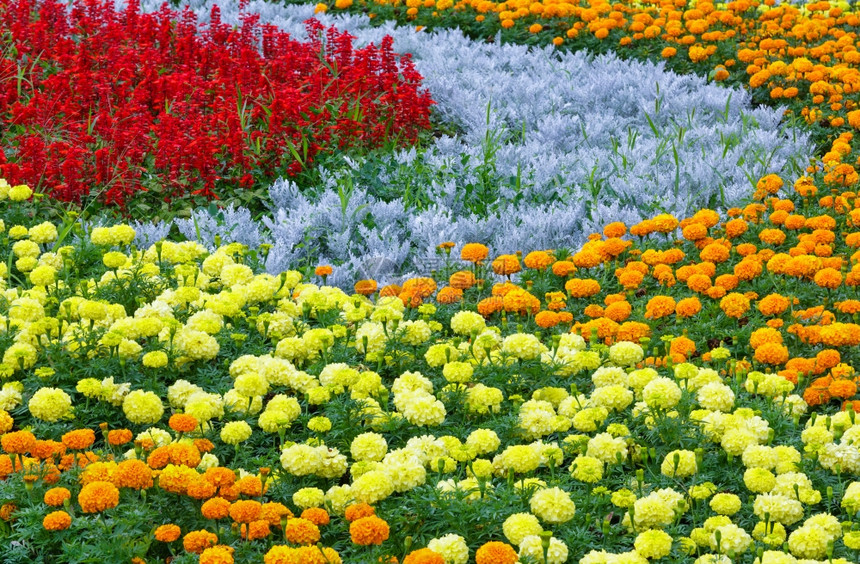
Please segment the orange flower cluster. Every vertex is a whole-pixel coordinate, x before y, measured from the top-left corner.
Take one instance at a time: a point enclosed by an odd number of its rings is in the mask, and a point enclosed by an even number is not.
[[[388,523],[384,520],[379,518],[374,515],[359,518],[352,521],[349,528],[352,542],[359,545],[378,545],[388,539],[390,530]]]
[[[832,191],[832,195],[812,200],[818,189],[811,178],[805,176],[789,186],[777,175],[767,175],[756,186],[764,197],[742,208],[731,208],[722,215],[707,208],[681,220],[662,214],[629,227],[617,222],[606,227],[603,234],[593,234],[580,251],[559,261],[551,251],[528,252],[516,284],[509,279],[521,255],[502,255],[484,265],[483,246],[466,245],[460,255],[474,267],[446,274],[450,285],[437,293],[437,301],[447,287],[472,292],[477,299],[477,311],[485,317],[514,315],[518,323],[533,323],[535,328],[555,332],[568,331],[609,344],[623,340],[641,342],[662,337],[669,343],[665,350],[657,345],[646,362],[657,364],[688,361],[702,354],[705,361],[711,361],[709,350],[721,343],[728,344],[739,368],[770,370],[801,386],[842,364],[849,367],[860,362],[860,301],[854,297],[860,284],[860,199],[855,191]],[[816,405],[835,399],[850,400],[857,392],[852,369],[824,385],[808,385],[807,402]],[[471,284],[480,277],[499,277],[487,297],[482,285]],[[408,286],[432,288],[425,278],[406,282]],[[837,150],[847,142],[845,135],[833,143]],[[683,338],[672,335],[684,320]],[[530,290],[541,287],[543,301]]]

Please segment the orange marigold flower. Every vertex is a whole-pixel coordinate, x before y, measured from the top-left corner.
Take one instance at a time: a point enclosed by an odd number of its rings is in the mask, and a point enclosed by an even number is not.
[[[739,282],[739,278],[732,274],[724,274],[719,276],[715,280],[715,285],[721,288],[726,291],[730,291],[734,289],[738,286]]]
[[[757,183],[756,188],[770,195],[775,194],[784,186],[784,182],[777,174],[768,174],[760,179]]]
[[[110,445],[115,446],[119,446],[124,445],[128,443],[133,439],[133,435],[131,431],[127,429],[119,429],[117,430],[112,430],[108,432],[108,441]]]
[[[95,481],[84,486],[78,496],[78,501],[84,513],[95,513],[116,507],[119,501],[119,491],[114,484],[104,481]]]
[[[841,274],[838,270],[831,268],[825,268],[815,273],[814,280],[815,284],[822,288],[831,289],[837,288],[841,285],[843,278]]]
[[[427,548],[423,548],[412,552],[404,558],[403,564],[445,564],[445,561],[442,555]]]
[[[767,296],[758,301],[757,308],[764,316],[773,316],[781,314],[789,308],[789,299],[774,293]]]
[[[699,313],[702,307],[699,299],[695,297],[687,298],[681,300],[676,304],[675,311],[676,316],[682,318],[689,318]]]
[[[789,353],[787,347],[778,343],[770,342],[762,345],[755,349],[754,357],[756,361],[767,364],[776,365],[784,364],[789,359]]]
[[[294,564],[298,562],[296,554],[297,550],[291,547],[280,545],[274,545],[264,556],[264,564]]]
[[[112,481],[118,488],[130,488],[138,490],[151,488],[153,486],[152,471],[150,467],[141,460],[129,459],[119,463],[113,473]]]
[[[50,440],[37,440],[34,445],[30,450],[30,454],[34,457],[41,460],[53,459],[56,456],[61,456],[65,453],[66,447],[63,443]]]
[[[43,526],[45,530],[53,531],[66,530],[71,524],[71,517],[66,511],[54,511],[45,516],[43,520]]]
[[[583,314],[588,317],[593,318],[598,318],[604,316],[604,308],[596,304],[590,304],[584,309]]]
[[[520,272],[521,268],[518,257],[515,255],[508,255],[501,255],[492,261],[492,269],[496,274],[504,276],[509,276],[518,272]]]
[[[646,305],[645,319],[658,319],[670,315],[675,312],[676,304],[674,298],[667,296],[662,296],[658,295],[650,299]]]
[[[268,521],[272,526],[280,526],[282,517],[286,516],[290,518],[294,517],[292,511],[283,504],[275,502],[269,502],[262,505],[261,509],[260,518]]]
[[[604,236],[608,238],[621,237],[625,235],[627,231],[626,225],[622,222],[614,222],[609,224],[604,227],[603,232]]]
[[[604,251],[613,257],[617,257],[623,253],[628,248],[632,246],[632,242],[617,238],[609,238],[604,243]]]
[[[187,486],[186,493],[189,497],[200,500],[208,499],[214,496],[217,491],[217,488],[209,482],[201,478],[193,481]]]
[[[688,288],[693,291],[699,293],[707,291],[712,285],[710,277],[704,274],[693,274],[686,281]]]
[[[726,237],[732,239],[742,236],[748,229],[748,223],[744,220],[740,218],[736,218],[726,222],[725,229]]]
[[[323,265],[315,267],[315,275],[317,276],[324,277],[332,274],[333,270],[331,266],[327,265]]]
[[[351,522],[364,517],[370,516],[375,514],[375,509],[371,506],[365,503],[350,504],[345,510],[344,516],[347,521]]]
[[[613,321],[620,323],[628,319],[632,312],[632,306],[625,300],[610,303],[604,310],[604,315]]]
[[[380,290],[380,297],[392,297],[397,296],[401,293],[402,289],[399,285],[395,284],[391,284],[384,287]]]
[[[650,336],[651,330],[650,326],[644,323],[632,321],[629,321],[621,324],[618,328],[616,336],[618,341],[640,342],[642,338]]]
[[[508,281],[502,283],[497,283],[493,285],[491,292],[493,296],[503,297],[510,292],[514,290],[520,289],[520,287]]]
[[[467,243],[461,250],[461,259],[467,261],[475,263],[479,263],[487,258],[489,254],[489,249],[484,245],[477,243]]]
[[[690,339],[681,335],[681,337],[673,338],[670,344],[670,354],[675,355],[679,355],[686,358],[696,351],[696,344]]]
[[[701,223],[710,228],[718,224],[719,222],[719,215],[716,211],[705,208],[698,211],[693,215],[692,220],[696,222]]]
[[[169,450],[169,455],[171,463],[178,465],[183,465],[192,468],[198,466],[201,460],[201,456],[199,451],[193,444],[181,443],[173,443],[167,447]]]
[[[251,522],[246,525],[242,524],[242,538],[246,538],[248,540],[255,540],[267,537],[271,533],[269,520],[258,519]]]
[[[258,497],[263,494],[263,486],[262,481],[258,476],[252,475],[246,475],[246,476],[237,481],[236,485],[239,489],[240,493],[247,496]]]
[[[538,270],[544,270],[555,262],[554,257],[549,253],[545,251],[534,251],[527,254],[524,259],[524,263],[527,268]]]
[[[519,559],[518,552],[510,545],[502,542],[494,541],[486,543],[477,549],[475,557],[476,559],[476,564],[516,564]]]
[[[751,257],[756,254],[758,250],[754,244],[748,243],[743,243],[736,246],[735,249],[738,254],[744,257]]]
[[[702,249],[699,256],[701,260],[714,263],[722,263],[729,259],[730,254],[728,249],[724,245],[717,243],[711,243]]]
[[[557,261],[552,264],[552,271],[555,276],[565,277],[575,272],[576,268],[575,264],[570,261],[564,260],[562,261]]]
[[[419,294],[414,290],[408,291],[402,291],[398,296],[400,300],[401,300],[405,307],[409,307],[414,308],[420,306],[423,302],[423,300]]]
[[[378,545],[389,538],[390,528],[386,521],[375,516],[375,514],[357,519],[352,521],[349,528],[351,537],[353,543],[364,546],[371,545]]]
[[[228,468],[222,467],[213,467],[206,470],[203,475],[203,478],[210,482],[217,487],[228,486],[232,486],[236,481],[236,476],[234,471]]]
[[[618,277],[619,283],[627,290],[639,288],[645,276],[642,273],[624,269]]]
[[[720,307],[725,314],[729,317],[736,318],[736,319],[741,317],[750,309],[750,300],[742,294],[732,292],[720,300]]]
[[[760,261],[756,259],[743,259],[740,263],[736,264],[733,270],[734,274],[738,280],[742,280],[747,281],[752,280],[758,276],[763,272],[763,267]]]
[[[831,400],[831,396],[826,388],[815,388],[811,387],[804,390],[803,397],[804,401],[811,407],[827,403]]]
[[[857,392],[857,385],[851,380],[840,379],[842,380],[836,380],[828,386],[828,391],[833,398],[842,399],[846,399],[854,396]]]
[[[476,279],[473,273],[467,270],[462,270],[454,273],[449,277],[449,284],[452,288],[456,288],[462,290],[467,290],[476,284]]]
[[[169,418],[168,425],[175,431],[181,433],[188,433],[193,431],[197,428],[198,422],[194,416],[187,414],[174,414]]]
[[[552,311],[540,311],[535,317],[535,322],[539,327],[544,328],[550,328],[556,326],[559,322],[558,318],[558,314]]]
[[[328,513],[325,509],[318,507],[312,507],[304,510],[301,515],[301,518],[306,519],[319,526],[329,525],[330,517]]]
[[[558,316],[560,324],[561,323],[568,324],[572,322],[573,320],[573,316],[570,312],[564,311],[560,311],[562,312],[558,312]]]
[[[361,280],[355,283],[354,287],[354,291],[358,294],[365,296],[371,295],[377,291],[378,286],[377,282],[371,279]]]
[[[769,327],[765,327],[753,331],[750,336],[750,346],[755,349],[767,343],[772,343],[783,344],[783,339],[782,334],[778,331]]]
[[[463,297],[463,290],[458,288],[448,286],[441,289],[437,294],[436,299],[439,304],[452,304],[460,302]]]
[[[154,533],[155,539],[161,542],[169,543],[177,540],[181,535],[181,531],[180,527],[174,524],[166,524],[158,527]]]
[[[28,431],[18,431],[4,434],[0,438],[0,445],[6,453],[13,454],[27,454],[36,441],[35,435]]]
[[[603,262],[603,258],[597,253],[591,250],[583,249],[572,256],[572,261],[576,267],[582,268],[586,268],[586,269],[595,267],[599,265]]]
[[[509,292],[503,297],[503,307],[505,311],[523,314],[529,313],[536,314],[540,309],[540,300],[527,291],[517,287],[516,289]]]
[[[489,297],[482,300],[477,304],[477,310],[482,316],[487,317],[503,309],[503,298],[495,296]]]
[[[578,298],[590,297],[596,294],[600,291],[600,285],[596,280],[590,279],[579,279],[576,278],[568,280],[565,284],[565,288],[571,297]]]
[[[6,522],[12,522],[15,518],[12,514],[17,510],[17,506],[13,503],[4,503],[0,508],[0,519]]]
[[[284,532],[286,540],[294,544],[314,544],[320,540],[320,532],[318,527],[309,520],[300,518],[288,519]]]
[[[183,539],[183,546],[186,551],[192,553],[201,554],[204,550],[217,544],[218,540],[217,535],[205,530],[199,530],[187,533]]]
[[[312,546],[302,546],[294,550],[294,556],[295,560],[289,562],[296,562],[302,564],[342,564],[342,560],[337,552],[333,549],[329,547]],[[264,564],[268,564],[268,559]]]
[[[89,429],[79,429],[65,433],[62,437],[62,441],[70,450],[82,450],[90,447],[95,442],[95,434],[93,430]]]
[[[63,505],[65,501],[71,499],[71,494],[69,490],[63,487],[55,487],[57,488],[52,488],[46,491],[44,495],[44,501],[48,506],[57,507]]]
[[[200,555],[199,560],[199,564],[234,564],[234,560],[233,556],[234,550],[232,547],[224,545],[218,545],[205,549]]]
[[[703,238],[707,236],[708,232],[708,228],[700,223],[692,223],[683,228],[682,232],[682,236],[687,240],[691,241],[695,241]]]
[[[817,353],[815,360],[816,367],[822,371],[830,369],[838,365],[841,361],[841,356],[838,351],[831,349],[826,349]]]
[[[258,519],[260,515],[262,507],[260,502],[253,500],[240,500],[232,504],[229,511],[230,517],[235,521],[239,523],[248,523]]]
[[[437,285],[433,278],[421,277],[411,278],[405,281],[402,287],[402,292],[413,292],[422,298],[426,298],[432,295],[436,291]]]
[[[837,302],[834,304],[837,310],[841,312],[841,313],[853,315],[853,314],[860,313],[860,300],[846,300],[841,302]]]
[[[786,236],[782,230],[778,229],[764,229],[759,233],[758,237],[761,242],[771,245],[780,245],[785,242]]]
[[[152,451],[147,458],[147,464],[153,469],[162,469],[170,463],[170,457],[171,445],[166,445],[157,448]]]
[[[220,497],[214,497],[204,502],[201,508],[201,512],[204,518],[212,520],[217,520],[225,518],[229,515],[231,505],[229,501]]]

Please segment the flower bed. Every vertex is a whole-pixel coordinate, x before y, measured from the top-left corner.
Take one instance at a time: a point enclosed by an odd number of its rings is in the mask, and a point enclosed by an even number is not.
[[[139,45],[112,41],[142,29],[149,55],[174,62],[168,81],[220,88],[200,91],[143,121],[151,125],[148,152],[178,143],[168,156],[206,160],[212,154],[180,144],[184,130],[158,138],[179,107],[208,116],[201,101],[231,99],[241,126],[232,133],[241,157],[214,185],[190,170],[147,161],[145,174],[129,155],[127,177],[104,202],[120,203],[139,220],[45,220],[44,192],[0,179],[0,539],[3,564],[48,561],[170,564],[848,564],[860,556],[860,202],[851,132],[832,138],[805,170],[806,133],[777,124],[777,116],[734,90],[729,102],[718,99],[729,91],[667,73],[661,67],[516,46],[481,45],[457,32],[417,33],[405,28],[370,29],[369,19],[320,17],[307,44],[291,42],[312,7],[259,5],[260,16],[207,2],[181,14],[134,5],[118,12],[102,3],[78,3],[68,12],[56,3],[0,5],[20,49],[5,53],[0,72],[35,79],[0,82],[14,97],[39,83],[44,93],[74,76],[64,108],[82,108],[89,89],[107,96],[128,84],[102,73],[106,68],[137,75]],[[363,148],[384,141],[384,122],[404,118],[400,134],[409,138],[426,125],[428,97],[419,90],[419,72],[452,131],[424,149],[325,160],[315,187],[279,179],[269,189],[271,216],[259,219],[246,207],[187,208],[190,219],[150,224],[134,192],[123,188],[173,174],[189,177],[175,203],[286,172],[265,167],[284,155],[309,165],[296,135],[315,135],[324,141],[315,156],[360,144]],[[285,58],[267,58],[271,48],[298,52],[305,71],[326,68],[317,96],[343,89],[278,144],[243,89],[247,83],[272,96],[277,107],[282,91],[260,83],[278,73]],[[699,21],[731,11],[755,27],[785,15],[784,23],[854,25],[832,6],[826,19],[813,15],[824,7],[768,9],[752,24],[753,5],[702,3],[680,16],[691,35],[708,32]],[[383,93],[359,99],[370,104],[368,114],[325,113],[355,94],[369,67],[380,64],[372,89],[407,98],[412,114],[387,114],[393,103]],[[40,93],[8,109],[82,136],[77,147],[91,147],[76,121],[50,111]],[[642,14],[658,8],[635,6],[610,14],[595,2],[595,35],[634,31],[625,14],[644,24]],[[51,129],[35,129],[2,166],[9,175],[53,169],[19,153]],[[827,73],[849,97],[851,60],[844,44],[840,59]],[[106,112],[87,127],[121,137],[121,115]],[[663,42],[686,44],[666,3]],[[435,6],[443,23],[473,16],[464,2],[449,13],[441,0]],[[62,172],[100,173],[98,151],[94,166],[69,158]],[[562,4],[532,4],[542,19],[561,16]],[[256,151],[241,141],[264,138],[279,150]],[[94,31],[79,44],[68,23]],[[594,164],[591,192],[578,162]],[[221,127],[187,130],[209,140]],[[34,53],[65,54],[34,65]],[[824,63],[826,42],[808,54]],[[415,65],[390,53],[415,51]],[[475,7],[488,13],[505,9],[489,2]],[[832,120],[815,135],[842,127]],[[588,7],[569,13],[586,21]],[[481,67],[496,69],[492,85]]]
[[[577,248],[610,217],[633,224],[659,210],[685,216],[702,207],[732,206],[746,198],[755,179],[770,173],[799,174],[813,148],[802,129],[780,125],[780,111],[752,107],[750,97],[738,89],[728,90],[693,76],[682,77],[651,64],[620,60],[612,56],[596,57],[472,41],[458,32],[420,33],[390,25],[374,28],[368,18],[318,15],[323,24],[350,31],[361,46],[391,35],[396,51],[410,53],[436,103],[433,110],[454,130],[424,148],[322,165],[319,181],[310,187],[287,181],[274,183],[270,191],[271,215],[256,224],[249,213],[194,211],[194,220],[176,221],[184,235],[211,247],[215,235],[256,247],[263,242],[274,244],[267,266],[273,274],[301,263],[321,261],[337,265],[332,284],[349,287],[356,278],[372,278],[385,283],[404,273],[430,271],[436,259],[434,247],[440,240],[481,241],[498,254],[533,248]],[[312,6],[277,6],[257,0],[246,7],[266,21],[295,35],[313,13]],[[201,19],[218,5],[225,23],[240,23],[242,12],[233,5],[205,2],[191,4]],[[162,223],[156,232],[163,235],[169,227]],[[482,79],[493,68],[494,81]]]
[[[5,236],[11,255],[2,339],[5,383],[0,393],[2,511],[15,560],[41,554],[156,560],[178,553],[173,562],[365,562],[402,558],[405,563],[526,562],[638,562],[663,558],[706,562],[850,561],[860,536],[853,523],[860,455],[854,440],[856,384],[858,254],[856,192],[818,198],[812,179],[802,178],[788,191],[777,176],[760,179],[755,203],[720,214],[705,209],[682,221],[666,214],[629,226],[615,222],[569,258],[540,251],[491,257],[483,244],[440,245],[444,265],[435,274],[380,288],[374,280],[356,282],[353,296],[324,284],[333,268],[321,265],[313,274],[323,285],[305,283],[301,272],[259,273],[264,255],[232,242],[209,253],[199,243],[161,241],[142,251],[132,246],[135,230],[125,225],[95,228],[50,252],[46,249],[66,230],[48,223],[10,226]],[[6,186],[8,216],[28,217],[30,189]],[[123,530],[131,540],[119,545],[101,531]]]
[[[501,40],[532,45],[554,45],[564,49],[615,52],[634,59],[665,60],[674,71],[704,75],[715,81],[748,86],[757,102],[771,102],[787,106],[790,118],[805,122],[820,145],[860,124],[860,115],[853,94],[858,88],[860,56],[857,52],[855,27],[860,23],[860,14],[847,2],[819,2],[803,3],[745,0],[724,3],[702,2],[679,3],[668,0],[657,2],[622,1],[613,3],[603,0],[578,2],[517,0],[500,2],[481,0],[423,2],[419,0],[341,0],[317,4],[317,10],[349,10],[371,14],[378,20],[393,19],[401,23],[434,29],[456,26],[473,38],[490,38],[501,32]]]
[[[17,0],[0,4],[3,26],[7,31],[0,44],[0,115],[7,124],[1,139],[7,150],[1,155],[0,170],[10,182],[31,184],[51,197],[84,205],[94,201],[108,205],[118,205],[143,215],[161,211],[161,207],[220,197],[238,199],[246,204],[262,196],[267,180],[311,166],[318,153],[415,141],[416,135],[428,126],[430,100],[407,56],[398,58],[385,38],[377,45],[354,50],[350,36],[312,23],[307,29],[309,40],[301,42],[249,15],[235,28],[220,22],[216,8],[204,29],[190,14],[164,9],[144,15],[135,3],[118,12],[112,2],[80,1],[70,10],[53,0]]]

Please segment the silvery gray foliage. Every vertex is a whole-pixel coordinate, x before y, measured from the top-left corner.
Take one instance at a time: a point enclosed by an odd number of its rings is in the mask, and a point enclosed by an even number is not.
[[[431,201],[409,210],[403,201],[381,201],[373,184],[359,174],[361,162],[348,162],[341,170],[321,171],[322,181],[314,197],[303,195],[291,181],[278,181],[271,188],[272,216],[263,220],[273,246],[266,265],[272,273],[301,262],[341,264],[330,280],[347,286],[358,278],[372,277],[384,283],[410,272],[427,272],[440,260],[434,249],[441,241],[484,242],[494,253],[579,246],[587,234],[612,221],[634,222],[660,211],[683,216],[703,206],[732,205],[748,196],[753,183],[768,172],[788,173],[811,152],[807,135],[780,125],[780,109],[754,108],[746,91],[709,84],[701,77],[676,75],[655,63],[623,61],[611,55],[597,56],[506,44],[473,42],[456,29],[427,33],[389,23],[373,28],[367,17],[316,15],[324,25],[334,25],[355,35],[357,44],[379,43],[384,35],[392,35],[396,52],[410,53],[436,104],[433,110],[459,133],[440,137],[426,150],[405,149],[373,162],[376,183],[398,194],[420,185]],[[253,0],[246,10],[300,38],[305,36],[304,21],[313,16],[313,5],[281,5]],[[203,22],[216,4],[224,22],[240,24],[237,4],[218,0],[185,0]],[[161,0],[145,0],[143,10],[157,9]]]
[[[429,34],[389,23],[373,28],[365,17],[316,15],[325,24],[349,30],[360,44],[379,42],[385,34],[395,37],[394,50],[411,53],[436,103],[435,111],[462,130],[459,136],[440,139],[428,153],[405,157],[435,164],[439,157],[453,157],[454,170],[461,173],[487,162],[486,153],[493,152],[492,165],[501,177],[518,175],[529,180],[525,197],[536,196],[539,202],[559,192],[593,204],[618,202],[627,207],[684,214],[700,206],[733,202],[748,195],[751,180],[771,172],[782,172],[808,154],[809,143],[806,135],[781,128],[779,109],[753,108],[748,93],[706,83],[701,77],[675,75],[658,63],[622,61],[611,55],[592,57],[584,53],[560,53],[551,48],[533,50],[521,45],[472,42],[455,29]],[[295,35],[303,35],[303,20],[312,16],[313,6],[279,6],[256,0],[247,8]],[[236,9],[221,1],[223,20],[239,22]],[[204,18],[213,1],[191,0],[198,13]],[[502,197],[511,197],[507,187],[501,187]],[[470,162],[457,169],[465,154]]]
[[[162,221],[158,223],[134,220],[128,224],[135,229],[135,234],[134,245],[140,249],[147,249],[156,242],[167,237],[173,225],[173,221]]]
[[[198,242],[212,251],[217,247],[215,240],[217,236],[223,242],[237,242],[252,248],[258,247],[262,242],[259,226],[253,219],[249,210],[243,207],[235,208],[232,204],[224,208],[213,209],[207,208],[198,208],[192,211],[192,217],[188,219],[176,219],[175,223],[180,231],[187,239]]]

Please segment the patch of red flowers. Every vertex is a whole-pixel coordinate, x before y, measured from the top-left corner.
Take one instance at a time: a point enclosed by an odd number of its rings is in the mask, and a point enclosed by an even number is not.
[[[389,36],[378,45],[355,49],[352,37],[311,19],[307,24],[309,41],[298,41],[273,26],[260,24],[256,15],[245,14],[238,28],[221,22],[217,8],[211,12],[211,22],[203,27],[189,10],[179,13],[164,7],[156,13],[143,14],[134,0],[119,12],[111,0],[76,0],[69,6],[54,0],[0,0],[0,81],[0,144],[0,175],[12,183],[25,183],[61,200],[79,202],[94,200],[121,206],[146,189],[169,201],[195,194],[214,199],[283,174],[294,174],[311,163],[321,151],[338,151],[353,147],[376,147],[392,140],[410,143],[429,122],[430,99],[408,55],[396,56]]]

